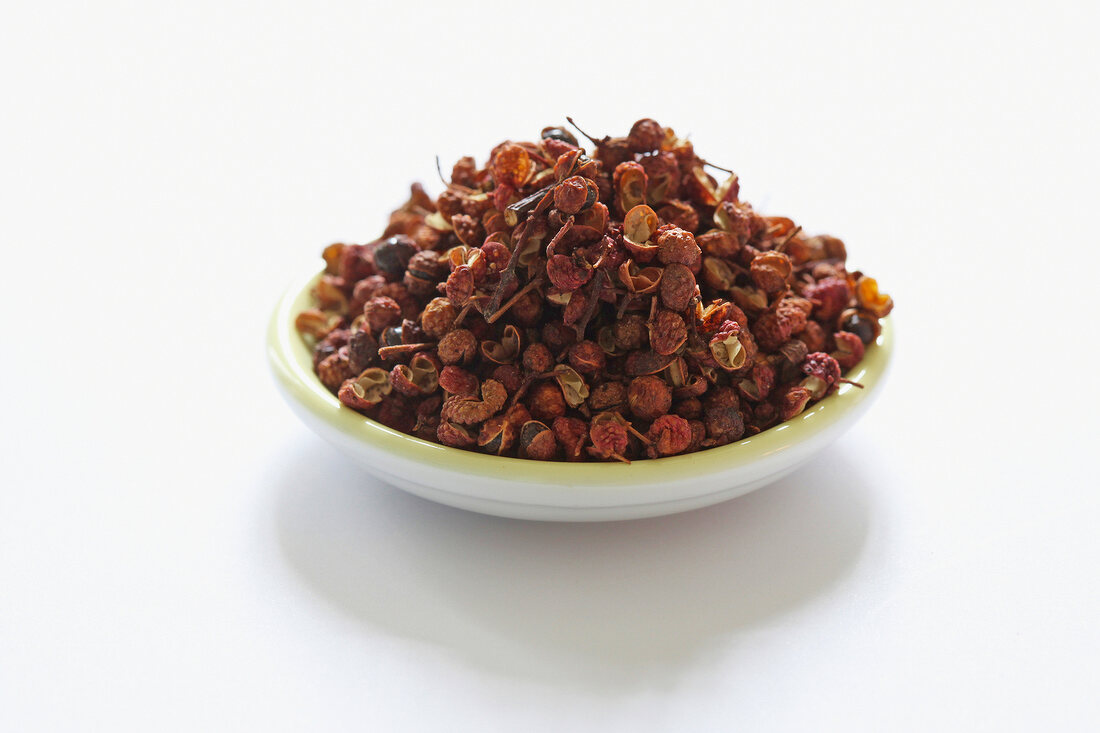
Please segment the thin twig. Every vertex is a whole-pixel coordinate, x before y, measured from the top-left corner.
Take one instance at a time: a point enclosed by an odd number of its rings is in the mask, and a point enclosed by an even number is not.
[[[515,406],[528,390],[530,386],[540,376],[528,374],[523,381],[510,400],[510,406]]]
[[[727,173],[733,175],[735,172],[729,169],[710,162],[703,159],[703,165],[708,166]]]
[[[438,175],[442,183],[446,186],[448,190],[457,190],[468,194],[473,193],[473,189],[466,186],[449,181],[443,175],[441,168],[440,159],[436,154],[435,159],[436,167]]]
[[[599,292],[602,288],[603,282],[606,278],[607,274],[607,270],[599,269],[590,287],[589,300],[581,317],[573,327],[576,332],[579,339],[583,340],[589,322],[599,304]]]
[[[517,292],[497,310],[493,312],[490,316],[485,319],[487,323],[492,324],[497,320],[510,308],[514,305],[525,295],[533,289],[540,285],[543,281],[541,276],[533,279]]]
[[[520,253],[525,249],[527,240],[533,227],[533,213],[525,221],[522,225],[522,230],[506,267],[502,273],[500,281],[486,309],[482,311],[484,315],[487,311],[490,316],[498,310],[505,291],[517,278],[515,271],[518,265]]]
[[[555,247],[561,240],[572,228],[575,222],[575,218],[571,215],[554,236],[548,244],[545,250],[547,258],[551,257],[555,253]]]
[[[410,354],[426,350],[435,346],[435,343],[415,343],[413,344],[400,344],[392,346],[387,346],[379,348],[377,352],[380,359],[388,361],[392,357],[399,357],[406,354]]]
[[[786,246],[802,229],[801,225],[798,225],[790,231],[782,242],[777,245],[772,249],[782,252],[781,248]]]
[[[595,139],[578,126],[570,116],[566,116],[567,121],[585,137],[591,142],[597,146],[601,143]],[[607,138],[605,135],[605,141]]]
[[[457,328],[461,323],[472,307],[473,303],[472,299],[468,299],[452,323],[452,329]]]
[[[449,185],[449,183],[444,177],[442,172],[440,158],[438,154],[435,157],[435,162],[438,175],[441,181],[445,185]]]
[[[632,434],[636,437],[647,446],[652,446],[653,444],[652,440],[647,437],[643,434],[638,431],[629,423],[626,424],[626,429]]]
[[[689,310],[693,315],[693,317],[689,319],[689,329],[691,336],[696,337],[698,336],[696,320],[697,321],[696,315],[699,313],[699,306],[701,303],[701,297],[697,295],[693,297],[689,305]]]
[[[518,222],[520,215],[526,214],[533,209],[541,202],[543,196],[550,192],[555,184],[551,184],[506,207],[504,214],[505,222],[510,226],[515,226]]]

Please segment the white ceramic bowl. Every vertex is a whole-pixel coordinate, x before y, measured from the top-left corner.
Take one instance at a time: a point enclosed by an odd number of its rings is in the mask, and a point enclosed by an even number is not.
[[[290,406],[309,427],[383,481],[430,500],[481,513],[527,519],[562,521],[619,520],[663,515],[707,506],[739,496],[786,476],[832,442],[864,413],[882,386],[893,345],[890,318],[884,319],[880,336],[848,378],[866,385],[862,390],[847,384],[792,420],[734,444],[680,456],[636,461],[630,464],[593,462],[580,463],[548,462],[494,456],[447,447],[398,432],[346,408],[319,382],[312,369],[311,353],[294,328],[295,315],[311,305],[310,290],[321,274],[313,271],[288,290],[273,313],[268,334],[268,355],[277,383]]]

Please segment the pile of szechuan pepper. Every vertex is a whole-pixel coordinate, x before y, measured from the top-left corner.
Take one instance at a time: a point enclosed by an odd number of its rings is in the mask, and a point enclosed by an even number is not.
[[[859,363],[893,305],[870,277],[847,270],[845,244],[831,236],[806,236],[789,218],[761,216],[740,199],[736,175],[718,183],[688,141],[649,118],[637,121],[626,137],[592,139],[587,151],[565,127],[547,127],[537,142],[504,142],[492,150],[484,168],[469,156],[457,161],[444,191],[434,201],[416,184],[408,201],[392,214],[382,237],[368,244],[333,244],[323,251],[326,268],[314,291],[317,307],[301,312],[295,325],[312,346],[317,377],[345,406],[392,428],[456,448],[541,460],[619,460],[667,456],[728,444],[790,419],[838,388],[843,372]]]

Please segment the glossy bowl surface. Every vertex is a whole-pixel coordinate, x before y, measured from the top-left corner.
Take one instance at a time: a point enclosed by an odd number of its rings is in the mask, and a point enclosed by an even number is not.
[[[313,271],[293,285],[280,301],[270,321],[267,344],[269,362],[283,396],[304,423],[382,481],[428,499],[472,511],[515,518],[562,521],[605,521],[656,516],[694,509],[731,499],[782,478],[827,446],[862,415],[882,386],[892,350],[893,336],[891,318],[883,319],[883,332],[848,378],[866,385],[863,390],[847,384],[794,419],[736,443],[681,456],[635,461],[630,464],[545,462],[487,455],[443,446],[398,432],[346,408],[320,383],[313,371],[310,351],[293,327],[295,315],[311,305],[309,292],[322,273]]]

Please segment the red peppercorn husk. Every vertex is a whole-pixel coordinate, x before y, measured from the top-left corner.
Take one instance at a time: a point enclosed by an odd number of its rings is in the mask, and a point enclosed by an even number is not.
[[[858,366],[894,305],[875,279],[846,267],[847,247],[837,237],[806,235],[791,218],[759,215],[740,195],[737,175],[718,181],[690,142],[648,117],[636,122],[625,136],[593,139],[586,150],[565,127],[545,127],[538,142],[502,142],[482,164],[467,156],[455,162],[445,188],[434,200],[417,184],[373,242],[331,244],[322,251],[326,270],[313,289],[314,306],[297,315],[296,326],[310,346],[318,379],[347,407],[390,426],[451,447],[536,460],[623,461],[676,455],[735,442],[793,417],[837,390],[845,372]]]

